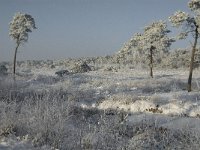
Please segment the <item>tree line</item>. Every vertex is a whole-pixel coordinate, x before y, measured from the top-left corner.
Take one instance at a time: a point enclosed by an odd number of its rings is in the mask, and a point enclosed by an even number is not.
[[[192,89],[192,78],[194,66],[195,54],[197,48],[198,40],[200,36],[200,0],[191,0],[188,2],[188,6],[191,11],[191,14],[182,11],[178,11],[173,14],[173,15],[169,17],[169,21],[173,27],[177,28],[181,28],[181,30],[175,38],[170,38],[167,34],[171,32],[167,27],[167,23],[164,21],[156,21],[150,24],[145,27],[142,33],[138,33],[134,34],[132,38],[130,39],[128,43],[125,44],[124,49],[121,50],[121,54],[124,55],[124,53],[130,53],[131,48],[134,47],[134,51],[140,56],[142,55],[145,56],[144,58],[149,60],[149,63],[150,75],[153,79],[153,67],[154,61],[159,54],[162,53],[166,53],[169,49],[172,43],[178,40],[185,39],[190,35],[193,37],[193,41],[192,45],[190,63],[189,69],[188,84],[187,89],[189,93]]]
[[[190,63],[189,70],[188,85],[187,89],[190,93],[192,85],[192,79],[194,64],[195,52],[196,52],[198,40],[200,36],[200,0],[189,0],[188,6],[192,12],[191,14],[182,11],[178,11],[168,18],[173,27],[182,29],[180,33],[178,34],[176,38],[170,38],[167,34],[171,32],[167,27],[167,22],[160,20],[161,21],[156,21],[144,27],[143,33],[137,33],[130,39],[129,44],[125,46],[125,51],[127,54],[132,47],[136,48],[134,50],[141,55],[145,56],[149,63],[150,76],[153,78],[153,68],[155,61],[154,61],[157,56],[162,53],[166,53],[174,41],[187,38],[190,33],[194,40],[192,45]],[[34,18],[30,15],[25,13],[21,13],[19,12],[14,15],[13,19],[10,24],[9,33],[10,37],[15,41],[16,45],[14,53],[13,64],[13,73],[15,76],[16,70],[16,58],[18,49],[20,45],[28,41],[28,34],[33,31],[36,27]]]

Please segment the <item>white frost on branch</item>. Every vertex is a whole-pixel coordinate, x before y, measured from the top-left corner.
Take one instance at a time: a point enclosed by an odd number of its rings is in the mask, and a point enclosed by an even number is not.
[[[28,38],[28,34],[30,31],[31,33],[33,29],[36,29],[35,22],[31,15],[25,14],[19,12],[14,15],[13,19],[10,24],[9,36],[14,40],[15,40],[17,44],[20,44],[24,42],[27,42]]]
[[[191,0],[188,4],[188,5],[191,10],[191,11],[195,11],[199,13],[200,11],[200,0]]]
[[[171,16],[169,18],[170,23],[171,22],[174,27],[178,27],[182,25],[189,17],[189,14],[186,13],[182,11],[178,11],[176,12]]]
[[[145,54],[146,50],[148,54],[148,50],[152,47],[154,47],[154,53],[158,53],[159,51],[163,51],[163,52],[167,51],[173,41],[173,39],[169,38],[167,34],[170,32],[167,28],[167,26],[165,22],[161,21],[156,21],[158,22],[154,22],[144,28],[144,32],[141,34],[136,34],[136,35],[134,39],[136,44],[135,46],[137,46],[142,50],[143,50]]]

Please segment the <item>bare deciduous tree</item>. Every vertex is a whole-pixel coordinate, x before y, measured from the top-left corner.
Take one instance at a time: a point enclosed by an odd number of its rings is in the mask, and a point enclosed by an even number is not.
[[[32,18],[32,16],[28,14],[24,14],[19,12],[14,15],[13,19],[10,24],[9,36],[14,40],[15,40],[16,44],[14,56],[13,65],[13,74],[15,74],[16,66],[16,59],[17,51],[19,47],[22,43],[24,43],[28,41],[28,34],[30,31],[31,33],[33,29],[36,29],[34,18]]]

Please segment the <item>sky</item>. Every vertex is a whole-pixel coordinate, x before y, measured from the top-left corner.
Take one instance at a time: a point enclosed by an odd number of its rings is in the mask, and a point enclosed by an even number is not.
[[[20,46],[17,56],[17,60],[27,60],[58,59],[81,57],[104,56],[114,54],[122,47],[124,43],[130,39],[132,35],[138,32],[142,32],[143,27],[149,24],[153,21],[161,20],[165,20],[177,10],[189,11],[187,7],[188,0],[0,0],[0,61],[12,61],[14,53],[15,43],[9,36],[9,24],[16,12],[20,12],[30,14],[35,20],[37,29],[30,33],[29,36],[28,42]],[[185,46],[183,42],[175,45],[180,47]]]

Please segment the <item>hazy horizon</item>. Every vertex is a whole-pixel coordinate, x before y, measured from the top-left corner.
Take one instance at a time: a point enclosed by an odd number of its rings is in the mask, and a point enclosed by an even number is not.
[[[38,29],[29,34],[29,42],[19,47],[19,52],[17,56],[17,60],[28,60],[55,59],[59,59],[71,57],[103,56],[116,53],[133,34],[137,32],[141,32],[143,27],[153,21],[166,19],[176,11],[179,10],[188,11],[187,4],[188,0],[177,1],[173,0],[162,1],[162,0],[104,0],[100,1],[96,0],[23,0],[0,0],[0,61],[12,61],[15,46],[15,42],[8,36],[9,28],[9,23],[16,12],[21,12],[30,14],[34,18]],[[185,47],[182,41],[182,44],[176,44],[176,46]]]

